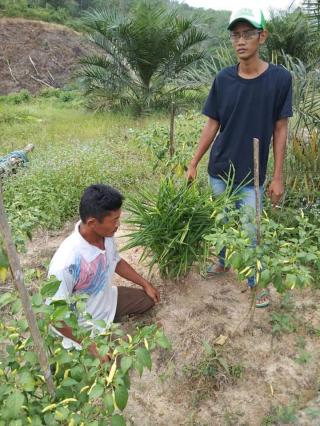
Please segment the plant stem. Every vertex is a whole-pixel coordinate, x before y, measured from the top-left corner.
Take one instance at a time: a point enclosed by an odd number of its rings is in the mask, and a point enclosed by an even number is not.
[[[175,110],[175,102],[172,101],[171,106],[170,126],[170,135],[169,150],[169,154],[170,158],[172,158],[174,154],[174,128]]]
[[[23,275],[19,259],[12,237],[5,211],[2,194],[2,188],[0,183],[0,229],[4,242],[14,283],[19,293],[21,300],[23,309],[29,326],[30,332],[34,342],[40,365],[47,383],[48,390],[53,399],[55,395],[55,391],[50,368],[48,361],[47,354],[44,348],[44,344],[37,324],[35,315],[32,308],[28,292],[24,284]]]
[[[254,185],[255,189],[256,207],[256,233],[257,245],[260,245],[261,240],[260,221],[260,195],[259,174],[259,139],[255,138],[253,139],[254,155]]]

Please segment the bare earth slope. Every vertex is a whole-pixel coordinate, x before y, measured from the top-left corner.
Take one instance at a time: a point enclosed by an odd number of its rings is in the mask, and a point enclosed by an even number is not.
[[[250,308],[250,295],[242,289],[246,287],[238,283],[232,273],[215,279],[206,280],[193,272],[182,284],[162,281],[156,273],[151,280],[161,291],[161,303],[147,315],[142,318],[161,323],[172,344],[172,351],[157,351],[153,357],[153,367],[151,372],[145,372],[142,378],[133,377],[128,406],[126,410],[127,424],[133,426],[266,426],[286,424],[304,426],[309,425],[316,426],[320,425],[320,405],[318,389],[319,384],[320,338],[313,330],[320,330],[320,290],[297,291],[293,293],[294,308],[284,310],[280,306],[279,296],[272,291],[272,306],[266,309],[256,310],[252,319],[247,315]],[[203,342],[207,340],[212,346],[219,335],[229,336],[224,346],[213,345],[229,365],[241,367],[240,377],[226,380],[221,376],[218,384],[194,374],[190,376],[185,374],[192,367],[198,367],[204,353]],[[33,239],[23,260],[25,268],[40,268],[75,226],[69,222],[60,232],[42,232]],[[276,335],[271,329],[276,326],[270,320],[275,314],[285,316],[292,327],[291,333],[283,331]],[[147,274],[146,268],[139,264],[140,249],[133,249],[121,254],[142,273]],[[118,247],[124,244],[122,236],[125,232],[121,229],[117,235]],[[282,416],[274,417],[275,409],[285,406]],[[116,276],[115,285],[129,285]],[[286,411],[294,410],[293,416],[285,415]]]
[[[35,93],[48,84],[54,87],[61,87],[70,81],[80,57],[91,52],[92,47],[83,35],[61,25],[17,18],[0,18],[0,96],[23,89],[28,89],[31,93]]]

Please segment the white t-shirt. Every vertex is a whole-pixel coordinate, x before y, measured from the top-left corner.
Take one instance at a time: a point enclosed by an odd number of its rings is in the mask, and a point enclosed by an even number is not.
[[[91,314],[93,320],[103,320],[107,323],[111,323],[115,316],[117,304],[117,287],[111,285],[112,277],[115,271],[117,264],[120,260],[114,239],[111,237],[105,238],[105,250],[102,250],[86,241],[79,232],[79,226],[81,222],[78,222],[73,233],[64,240],[54,255],[50,263],[48,275],[54,276],[61,281],[60,287],[52,299],[55,300],[67,300],[71,294],[84,293],[88,294],[89,296],[86,302],[86,311]],[[64,346],[69,346],[70,339],[64,338]],[[83,321],[80,317],[79,322]]]

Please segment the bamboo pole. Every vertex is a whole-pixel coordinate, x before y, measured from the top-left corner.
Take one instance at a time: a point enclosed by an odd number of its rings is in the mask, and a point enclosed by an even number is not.
[[[261,239],[261,234],[260,225],[261,217],[260,212],[261,208],[260,203],[260,194],[259,173],[259,162],[260,164],[259,157],[259,139],[255,138],[253,140],[254,163],[254,186],[255,190],[256,208],[256,233],[257,245],[260,245]]]
[[[22,270],[17,252],[13,241],[4,206],[2,192],[2,188],[0,183],[0,231],[3,237],[5,247],[7,252],[10,268],[15,286],[19,293],[21,299],[22,305],[29,327],[31,335],[33,339],[37,355],[38,355],[40,366],[45,378],[50,395],[54,398],[55,396],[55,391],[50,368],[48,361],[47,354],[45,350],[44,345],[31,304],[28,292],[24,284],[24,280]]]
[[[171,107],[170,126],[170,133],[169,150],[169,154],[170,158],[172,158],[174,154],[174,129],[175,111],[175,102],[173,102],[171,103]]]

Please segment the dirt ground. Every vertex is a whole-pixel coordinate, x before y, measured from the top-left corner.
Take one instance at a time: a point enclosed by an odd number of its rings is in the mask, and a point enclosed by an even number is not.
[[[69,82],[81,57],[93,53],[93,47],[82,35],[62,25],[18,18],[0,18],[0,79],[1,83],[0,90],[0,95],[5,95],[11,92],[15,92],[25,89],[35,93],[49,85],[53,87],[62,87]]]
[[[152,371],[143,373],[142,379],[133,377],[128,407],[125,412],[128,424],[133,426],[205,426],[293,424],[300,425],[320,425],[319,366],[320,354],[320,291],[308,289],[294,292],[289,299],[282,300],[271,288],[272,304],[269,308],[254,311],[253,317],[248,314],[251,304],[251,297],[244,283],[238,283],[232,273],[209,280],[203,279],[194,271],[183,283],[165,282],[155,273],[151,280],[161,293],[161,302],[149,315],[149,319],[160,322],[172,344],[171,351],[158,350],[154,353]],[[27,254],[23,258],[23,264],[26,270],[42,268],[62,241],[72,230],[74,224],[68,223],[60,232],[39,232],[29,245]],[[234,366],[238,374],[230,375],[220,375],[219,379],[203,374],[204,342],[208,342],[229,366]],[[142,273],[147,275],[147,268],[139,263],[140,250],[134,249],[121,254]],[[227,336],[226,344],[220,345],[213,343],[220,335]],[[118,246],[122,247],[124,231],[120,230],[117,235]],[[117,277],[114,282],[118,285],[126,285],[123,280]]]

